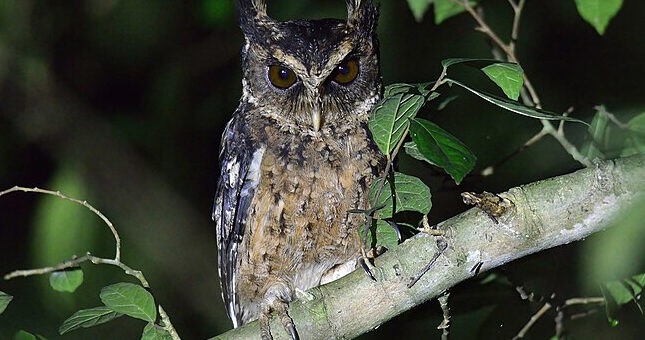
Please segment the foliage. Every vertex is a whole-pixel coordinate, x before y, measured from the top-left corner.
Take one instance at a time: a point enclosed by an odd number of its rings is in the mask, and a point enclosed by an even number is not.
[[[53,272],[50,276],[50,280],[49,278],[50,285],[54,290],[62,292],[68,292],[72,293],[82,284],[83,280],[83,271],[79,268],[74,268]]]
[[[46,98],[53,95],[48,84],[60,84],[84,96],[80,101],[90,107],[108,112],[106,122],[130,139],[136,150],[146,155],[146,162],[155,163],[172,178],[189,178],[174,187],[193,188],[212,176],[212,168],[182,167],[177,164],[192,164],[207,158],[194,156],[187,161],[179,156],[189,157],[183,148],[178,148],[175,140],[185,140],[186,130],[196,141],[200,133],[212,143],[213,132],[228,111],[226,95],[237,96],[239,91],[221,74],[236,73],[229,70],[237,65],[235,55],[239,44],[230,28],[234,22],[232,1],[203,0],[197,2],[197,8],[183,13],[179,5],[155,4],[138,1],[87,1],[80,11],[67,11],[76,18],[72,21],[59,19],[53,14],[64,12],[63,7],[47,12],[48,5],[42,5],[39,20],[20,24],[20,17],[27,17],[28,2],[8,1],[0,4],[0,15],[4,24],[0,29],[0,65],[14,53],[26,54],[24,60],[11,60],[11,68],[2,68],[0,81],[16,78],[25,83],[30,95],[27,101],[17,97],[15,101],[29,103],[26,111],[38,111],[40,102],[47,108],[47,116],[56,117],[68,108],[51,105]],[[392,249],[406,235],[399,229],[418,225],[420,214],[428,214],[433,204],[442,209],[437,192],[446,190],[428,184],[427,178],[417,172],[419,179],[405,173],[411,168],[424,169],[426,162],[447,174],[443,178],[468,186],[468,174],[477,167],[490,165],[479,144],[471,142],[473,132],[464,127],[468,125],[460,115],[453,118],[461,123],[455,128],[438,116],[440,110],[457,98],[445,84],[456,85],[497,107],[528,117],[561,121],[580,121],[551,112],[560,112],[561,101],[576,105],[576,117],[583,115],[586,108],[577,101],[571,100],[566,92],[552,94],[544,104],[550,111],[519,103],[524,83],[524,71],[519,64],[485,59],[448,59],[442,66],[452,68],[459,65],[478,69],[471,78],[461,77],[462,73],[451,73],[437,89],[429,91],[436,83],[392,85],[388,87],[378,112],[373,113],[370,128],[379,135],[376,141],[381,151],[403,166],[375,183],[383,186],[379,199],[366,213],[374,218],[371,225],[377,243]],[[16,132],[10,130],[4,119],[0,125],[0,161],[5,167],[0,169],[0,176],[8,169],[17,168],[21,172],[38,168],[42,174],[35,181],[41,181],[46,172],[57,173],[51,185],[80,197],[92,197],[92,193],[78,190],[92,187],[84,171],[64,164],[74,164],[76,147],[66,147],[63,152],[50,152],[63,142],[41,134],[51,126],[58,127],[47,120],[32,120],[26,116],[16,125],[32,126],[28,132],[34,139],[27,142],[28,150],[17,148],[11,138]],[[36,263],[55,262],[77,252],[76,245],[93,249],[95,234],[87,218],[72,213],[77,211],[56,200],[51,203],[42,200],[35,223],[37,228],[33,249]],[[645,152],[645,114],[640,107],[634,112],[628,112],[624,123],[616,118],[608,108],[615,109],[619,106],[611,102],[606,106],[596,110],[581,150],[585,158],[611,158]],[[600,34],[604,34],[622,6],[622,0],[572,0],[551,3],[567,3]],[[434,23],[444,25],[458,20],[447,20],[465,12],[465,8],[451,0],[407,0],[411,11],[419,23],[432,8]],[[77,311],[59,327],[61,334],[111,321],[124,315],[105,305]],[[559,81],[570,75],[575,78],[583,68],[589,84],[603,83],[603,91],[607,91],[608,97],[584,97],[587,101],[607,102],[624,98],[616,95],[615,83],[595,82],[601,71],[594,65],[586,65],[584,57],[565,68],[552,68]],[[632,285],[639,276],[632,271],[628,279],[605,281],[601,284],[607,300],[615,301],[617,307],[639,304],[637,289]],[[432,57],[445,54],[444,49],[435,44],[428,48],[410,42],[396,44],[398,50],[409,51],[404,46],[411,46],[423,56],[424,63],[402,63],[397,59],[395,64],[402,70],[413,69],[411,75],[396,69],[397,80],[409,78],[418,81],[415,76],[439,64],[426,62]],[[181,16],[200,23],[199,31],[188,41],[203,38],[205,29],[223,30],[224,36],[214,35],[217,54],[209,54],[213,44],[199,43],[208,47],[177,44],[183,36],[170,30],[177,26],[182,32],[189,31],[177,17]],[[72,292],[83,282],[83,290],[88,290],[92,275],[78,270],[51,273],[50,284],[53,289]],[[145,288],[137,285],[139,293],[122,295],[126,306],[142,313],[134,314],[146,319],[151,318],[150,304],[142,304]],[[515,124],[493,126],[494,117],[482,115],[480,131],[493,134],[497,130],[507,130],[508,146],[516,142]],[[294,3],[283,1],[283,6],[275,6],[270,0],[269,8],[287,17],[300,9],[299,13],[320,10],[311,2]],[[15,162],[14,154],[30,154],[37,143],[45,144],[46,156],[35,157],[45,163]],[[11,296],[0,291],[0,317],[26,307],[11,300]],[[166,338],[168,334],[152,323],[147,322],[141,338]],[[539,85],[547,91],[558,88],[553,75],[544,75]],[[113,91],[136,105],[128,106],[102,98]],[[498,315],[490,315],[492,307],[485,306],[486,313],[476,317],[478,325]],[[452,26],[443,41],[464,38]],[[545,168],[543,160],[532,158],[526,169]],[[22,339],[43,339],[38,335],[22,331],[16,337]],[[15,38],[12,33],[28,27],[32,35]],[[492,81],[490,88],[475,80],[480,73]],[[397,146],[418,162],[398,157]],[[140,241],[154,248],[148,239],[130,239],[134,249]],[[528,73],[536,73],[536,62],[524,64]],[[234,61],[217,68],[211,65],[220,59]],[[492,1],[470,1],[471,6],[496,4]],[[46,304],[57,318],[62,307]],[[22,85],[10,83],[11,95],[21,90]],[[426,331],[432,322],[424,320],[417,327]],[[386,22],[395,12],[382,11],[382,19]],[[223,316],[215,320],[216,324],[227,326]],[[605,55],[605,50],[597,49],[588,54]],[[616,310],[611,308],[610,320],[617,320]],[[65,299],[73,295],[56,293],[56,298]],[[396,32],[397,40],[411,32]],[[527,46],[525,55],[538,53]],[[496,13],[488,12],[494,21],[500,19]],[[186,74],[206,74],[197,79]],[[380,188],[373,184],[373,198]],[[159,220],[145,220],[156,227]],[[197,121],[198,131],[188,124]],[[495,149],[488,152],[501,154],[505,151]],[[11,15],[14,6],[21,15]],[[19,77],[12,73],[11,69],[19,69]],[[638,87],[626,80],[624,86]],[[165,12],[176,14],[176,17],[164,16]],[[91,120],[96,119],[91,112],[86,115]],[[75,50],[81,50],[78,56],[70,54]],[[210,195],[211,188],[206,185],[204,190]],[[383,8],[394,8],[387,1]],[[65,68],[72,69],[72,75],[65,73]],[[433,212],[431,216],[441,216],[442,212]],[[89,18],[81,21],[79,13]],[[145,203],[156,206],[157,200]],[[91,40],[90,47],[81,44]],[[539,44],[539,50],[550,46]],[[22,176],[6,178],[23,180]],[[21,42],[16,48],[11,41]],[[198,102],[197,107],[185,104]],[[200,148],[206,143],[195,142]],[[191,112],[182,116],[176,112]],[[209,143],[209,158],[213,149]],[[6,289],[18,297],[18,292]],[[186,287],[180,286],[179,291],[186,291]],[[163,9],[159,6],[178,6]],[[144,91],[136,87],[148,86]],[[72,40],[68,31],[74,31]],[[46,72],[49,65],[55,69]],[[114,78],[104,77],[107,72]],[[386,326],[379,330],[387,333]],[[3,314],[10,302],[12,306]],[[458,322],[460,314],[452,320]],[[5,336],[0,328],[0,338]],[[431,197],[430,188],[436,193]],[[170,276],[178,276],[174,270]],[[206,99],[197,99],[202,94]],[[105,200],[114,199],[106,195]],[[44,48],[35,45],[40,42]],[[110,162],[117,163],[108,156]]]
[[[12,296],[1,291],[0,292],[0,314],[2,314],[5,310],[13,298]]]

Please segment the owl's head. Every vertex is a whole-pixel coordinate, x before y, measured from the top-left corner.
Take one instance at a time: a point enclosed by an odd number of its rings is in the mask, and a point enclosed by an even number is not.
[[[243,52],[243,101],[257,108],[261,114],[308,131],[317,131],[350,120],[363,119],[380,98],[382,90],[376,29],[378,12],[371,0],[346,0],[348,8],[348,19],[299,20],[279,22],[267,16],[265,0],[240,0],[238,8],[241,26],[246,42]]]

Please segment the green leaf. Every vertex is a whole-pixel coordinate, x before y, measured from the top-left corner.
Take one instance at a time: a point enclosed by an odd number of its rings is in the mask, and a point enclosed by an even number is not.
[[[594,27],[600,35],[603,35],[610,21],[618,12],[622,6],[623,0],[575,0],[578,11],[582,18]]]
[[[633,118],[628,122],[628,128],[632,131],[638,134],[645,136],[645,113],[641,113]]]
[[[59,334],[62,335],[64,334],[80,328],[88,328],[108,322],[122,316],[123,314],[114,311],[108,307],[102,306],[89,309],[79,310],[63,322],[63,323],[59,328]]]
[[[6,309],[9,304],[13,298],[13,296],[7,294],[1,291],[0,292],[0,314],[2,314]]]
[[[435,82],[427,82],[425,83],[418,83],[414,84],[402,83],[397,83],[386,86],[384,93],[384,98],[390,97],[401,93],[418,94],[427,97],[430,92],[427,88]],[[440,95],[437,93],[433,93],[433,98]]]
[[[30,333],[23,330],[19,330],[16,334],[15,333],[14,340],[47,340],[46,338],[40,335],[35,335]]]
[[[115,311],[129,316],[135,318],[150,322],[156,321],[156,309],[154,300],[151,294],[145,289],[138,285],[130,283],[118,283],[102,288],[100,295],[101,301],[108,307]]]
[[[465,11],[465,7],[450,0],[434,0],[434,12],[435,24],[439,25],[444,21],[449,18],[457,15]],[[470,1],[470,5],[472,6],[476,5],[476,1]]]
[[[376,245],[384,246],[389,249],[391,249],[399,244],[400,238],[400,233],[386,221],[382,220],[375,220],[374,234],[376,238]]]
[[[597,158],[602,159],[607,159],[603,151],[603,150],[608,138],[608,129],[609,117],[605,113],[606,111],[604,107],[600,107],[597,111],[588,129],[588,131],[591,137],[591,141],[583,147],[582,152],[588,159],[593,159]]]
[[[172,338],[169,333],[165,330],[157,326],[152,323],[148,323],[144,329],[142,335],[141,340],[171,340]]]
[[[458,81],[447,78],[446,81],[452,84],[458,85],[468,90],[483,99],[493,104],[510,111],[518,114],[533,118],[551,120],[560,120],[576,122],[588,125],[590,125],[581,120],[556,114],[545,110],[528,107],[516,102],[490,94],[482,91],[476,90]]]
[[[417,150],[424,160],[443,169],[459,184],[463,179],[475,166],[476,158],[469,148],[455,137],[435,124],[427,120],[416,118],[411,120],[410,133]],[[411,145],[410,149],[415,149]]]
[[[54,272],[50,274],[49,282],[51,287],[56,291],[73,293],[83,282],[83,272],[81,268],[77,267],[76,268],[72,268]]]
[[[391,183],[391,178],[388,179],[377,201],[376,195],[383,182],[381,178],[372,182],[370,190],[370,202],[372,206],[383,206],[383,208],[378,210],[373,217],[379,219],[390,218],[396,213],[403,211],[415,211],[424,214],[430,213],[431,205],[431,196],[430,189],[418,178],[400,173],[394,173],[394,184]]]
[[[404,146],[406,153],[417,160],[426,161],[426,159],[421,153],[418,149],[417,144],[414,142],[408,142],[404,144]]]
[[[501,63],[497,63],[485,67],[481,70],[503,90],[507,97],[514,100],[518,100],[524,81],[522,68],[518,64]]]
[[[633,301],[643,313],[643,310],[639,303],[639,297],[642,293],[645,286],[645,274],[639,274],[627,279],[618,281],[618,280],[606,282],[603,291],[606,299],[610,296],[616,304],[619,307]]]
[[[390,155],[403,136],[408,126],[408,120],[416,115],[425,102],[428,91],[424,93],[422,88],[420,91],[418,86],[403,84],[396,84],[386,89],[386,97],[377,106],[373,111],[370,117],[369,126],[375,142],[384,155]]]
[[[633,292],[629,289],[620,281],[610,281],[605,284],[605,287],[610,295],[619,306],[627,303],[634,298]]]
[[[434,0],[407,0],[408,4],[409,7],[414,17],[417,22],[421,22],[427,11],[430,5]]]

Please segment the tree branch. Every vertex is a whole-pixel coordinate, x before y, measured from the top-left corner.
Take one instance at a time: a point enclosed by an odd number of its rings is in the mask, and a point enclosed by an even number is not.
[[[449,288],[475,275],[472,268],[481,264],[481,271],[489,270],[533,253],[582,239],[609,226],[614,218],[645,192],[645,155],[597,163],[594,167],[514,188],[500,195],[514,202],[514,208],[498,218],[499,224],[493,223],[484,212],[474,208],[437,225],[440,230],[444,230],[448,247],[437,260],[434,267],[411,288],[406,288],[412,279],[420,272],[438,250],[435,237],[421,233],[376,259],[374,274],[378,281],[373,281],[359,270],[329,284],[311,289],[309,301],[299,300],[291,304],[289,310],[302,339],[327,339],[354,338],[375,328],[399,314],[440,295]],[[260,332],[256,321],[213,338],[218,339],[258,339]],[[289,339],[277,320],[272,320],[271,327],[275,339]]]

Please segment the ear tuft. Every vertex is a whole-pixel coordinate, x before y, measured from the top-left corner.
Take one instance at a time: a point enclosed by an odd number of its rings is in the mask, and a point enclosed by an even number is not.
[[[363,32],[371,32],[375,33],[377,21],[378,21],[378,10],[372,0],[346,0],[348,11],[348,25],[354,27]]]
[[[266,0],[239,0],[237,8],[239,20],[239,24],[245,36],[249,37],[256,36],[259,31],[270,27],[275,21],[268,16],[267,11]]]

